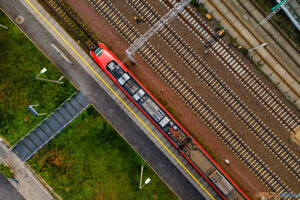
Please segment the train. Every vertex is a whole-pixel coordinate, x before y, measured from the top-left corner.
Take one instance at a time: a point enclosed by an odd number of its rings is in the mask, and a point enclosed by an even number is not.
[[[238,188],[238,194],[233,195],[234,188],[232,184],[232,180],[227,176],[226,178],[223,176],[224,172],[216,163],[194,139],[159,102],[128,69],[104,44],[98,42],[98,47],[90,51],[90,55],[97,64],[109,77],[122,91],[138,108],[155,126],[168,140],[185,158],[219,195],[223,199],[250,199]],[[213,164],[207,166],[207,170],[204,172],[200,168],[201,160],[209,158]],[[236,198],[236,196],[243,197],[241,198]],[[235,198],[228,198],[229,196]]]

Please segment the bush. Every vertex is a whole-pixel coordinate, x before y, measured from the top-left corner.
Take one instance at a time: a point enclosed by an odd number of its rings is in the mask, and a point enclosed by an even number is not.
[[[13,178],[14,176],[13,172],[9,167],[8,165],[4,164],[0,164],[0,172],[7,178]]]

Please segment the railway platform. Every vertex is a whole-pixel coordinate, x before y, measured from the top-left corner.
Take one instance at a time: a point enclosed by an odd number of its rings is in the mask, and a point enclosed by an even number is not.
[[[1,8],[14,20],[21,16],[24,19],[18,26],[36,45],[64,74],[73,84],[73,85],[87,97],[89,101],[112,125],[119,133],[144,159],[170,188],[182,199],[221,199],[214,190],[196,171],[153,125],[116,86],[80,47],[63,29],[35,0],[26,1],[12,0],[5,0],[0,3]],[[50,46],[54,43],[72,63],[67,62],[55,49]]]

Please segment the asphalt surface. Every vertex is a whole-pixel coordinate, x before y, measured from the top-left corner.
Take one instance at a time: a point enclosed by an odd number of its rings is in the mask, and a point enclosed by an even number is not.
[[[0,200],[25,200],[25,199],[15,188],[0,172]]]
[[[57,44],[65,53],[66,51],[63,47],[59,46],[56,38],[53,38],[46,28],[44,28],[18,0],[2,0],[0,3],[1,8],[14,19],[21,14],[25,19],[23,23],[19,26],[24,33],[29,37],[54,64],[75,86],[79,90],[86,95],[90,102],[98,111],[101,115],[105,117],[108,121],[119,133],[143,158],[170,188],[182,199],[186,199],[190,200],[197,199],[204,199],[200,193],[172,163],[155,145],[125,112],[87,72],[73,59],[74,65],[66,63],[60,55],[52,48],[50,44],[53,43]],[[72,55],[66,55],[70,57]]]
[[[40,183],[38,179],[35,175],[29,168],[26,164],[21,161],[12,151],[9,151],[9,146],[8,146],[2,141],[0,141],[0,157],[1,163],[6,163],[11,167],[14,172],[14,175],[18,181],[18,184],[14,184],[14,186],[23,197],[28,200],[53,200],[53,198],[47,189]],[[6,190],[6,195],[10,195],[10,190],[8,190],[7,192]],[[1,186],[0,184],[0,188],[4,188]],[[1,197],[0,200],[2,200]]]

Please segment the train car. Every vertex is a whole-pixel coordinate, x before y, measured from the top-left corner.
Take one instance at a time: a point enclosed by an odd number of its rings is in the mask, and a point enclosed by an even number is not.
[[[190,159],[188,149],[198,149],[204,152],[206,157],[207,157],[215,164],[216,164],[211,158],[190,135],[153,96],[139,81],[125,66],[103,43],[99,43],[98,48],[93,51],[89,51],[91,56],[100,67],[114,82],[125,94],[145,115],[158,129],[179,151],[187,160],[200,174],[215,190],[223,199],[227,199],[225,196],[232,191],[226,189],[226,193],[222,188],[224,186],[217,185],[223,181],[210,181],[215,179],[209,180],[197,166],[197,164]],[[221,178],[226,179],[222,176]]]
[[[94,51],[89,52],[96,62],[101,68],[133,102],[150,120],[169,140],[177,149],[182,149],[187,142],[191,141],[191,137],[185,133],[179,124],[173,118],[159,103],[151,94],[125,66],[121,62],[117,57],[108,50],[106,46],[100,43],[98,48]]]
[[[226,195],[228,195],[233,189],[232,185],[230,184],[218,170],[213,170],[212,172],[208,172],[210,173],[209,177],[212,181],[214,184],[218,185],[218,188]]]

